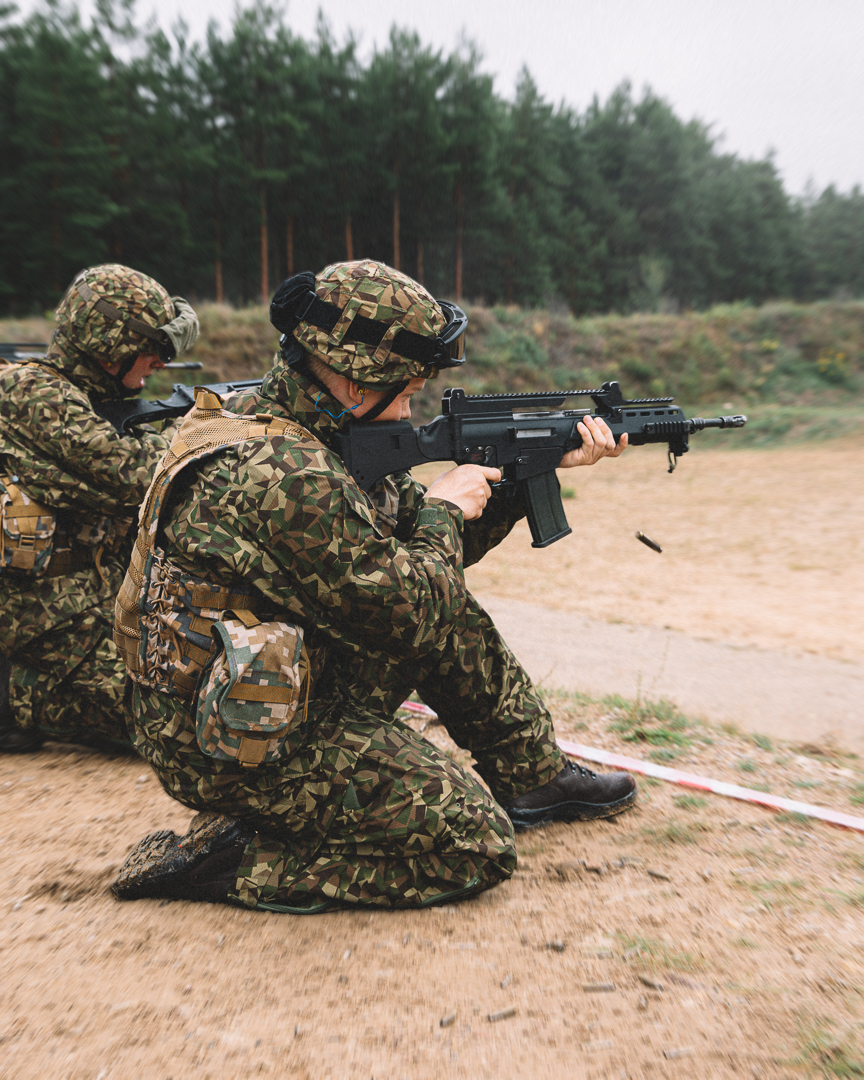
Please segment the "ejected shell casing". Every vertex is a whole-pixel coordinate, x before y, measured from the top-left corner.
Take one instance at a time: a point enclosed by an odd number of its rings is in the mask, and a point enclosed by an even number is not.
[[[659,553],[662,553],[662,549],[660,545],[640,531],[635,532],[637,538],[644,544],[653,550]]]

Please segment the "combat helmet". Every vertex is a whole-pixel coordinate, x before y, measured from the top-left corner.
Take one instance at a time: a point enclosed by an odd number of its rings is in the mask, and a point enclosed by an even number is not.
[[[119,382],[131,368],[138,356],[148,352],[158,353],[167,363],[178,351],[174,337],[167,328],[180,320],[180,305],[184,306],[186,321],[194,321],[194,338],[197,334],[197,319],[188,304],[179,297],[172,298],[155,279],[121,264],[104,264],[83,270],[76,276],[55,312],[56,326],[55,339],[96,362]]]
[[[457,366],[464,362],[464,337],[468,318],[458,306],[446,301],[438,301],[418,282],[381,262],[366,259],[332,264],[315,276],[310,271],[296,274],[284,281],[273,297],[270,309],[270,321],[287,338],[292,336],[305,351],[321,359],[330,369],[356,382],[360,387],[389,391],[387,397],[390,401],[414,378],[431,378],[442,368]],[[384,400],[376,410],[365,415],[370,420],[389,403]]]

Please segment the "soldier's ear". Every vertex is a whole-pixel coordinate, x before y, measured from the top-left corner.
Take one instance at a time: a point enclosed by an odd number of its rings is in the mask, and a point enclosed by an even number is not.
[[[351,401],[356,405],[361,404],[365,396],[366,390],[353,380],[348,380],[348,390]]]

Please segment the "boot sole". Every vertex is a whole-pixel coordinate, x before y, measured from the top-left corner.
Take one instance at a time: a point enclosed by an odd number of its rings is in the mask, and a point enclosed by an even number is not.
[[[533,809],[510,809],[506,811],[515,830],[521,831],[558,821],[569,822],[578,820],[583,821],[612,817],[629,809],[636,801],[636,789],[618,801],[602,804],[594,804],[575,801],[561,802],[548,807]]]
[[[172,830],[161,830],[147,836],[139,842],[126,859],[117,878],[111,886],[111,891],[116,898],[127,900],[168,895],[167,886],[175,872],[177,860],[169,857],[172,848],[176,849],[179,838]]]
[[[28,754],[38,752],[42,746],[41,736],[28,732],[16,731],[0,733],[0,754]]]
[[[147,836],[139,842],[126,859],[110,890],[117,899],[128,900],[147,898],[183,898],[187,895],[192,872],[205,860],[215,853],[241,842],[246,843],[254,833],[245,825],[216,814],[202,813],[195,817],[186,836],[179,836],[171,830],[161,830]]]

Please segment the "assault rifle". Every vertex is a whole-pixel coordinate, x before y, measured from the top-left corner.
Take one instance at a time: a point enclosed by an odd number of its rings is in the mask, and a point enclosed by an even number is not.
[[[193,388],[183,384],[173,384],[173,394],[169,398],[156,400],[130,399],[114,402],[103,402],[93,408],[98,414],[113,425],[120,435],[128,435],[133,427],[184,416],[195,404],[195,394]],[[260,387],[262,379],[207,384],[204,388],[224,398],[245,389]],[[200,368],[200,363],[168,363],[166,367]]]
[[[524,499],[534,547],[544,547],[571,533],[562,505],[556,469],[565,453],[582,445],[576,423],[589,414],[605,419],[617,442],[626,431],[630,444],[668,443],[669,472],[688,449],[689,434],[709,428],[742,427],[747,421],[746,415],[687,419],[672,397],[625,400],[617,382],[605,382],[600,389],[471,396],[459,388],[447,388],[442,395],[442,415],[416,430],[409,421],[353,422],[334,442],[347,470],[363,490],[369,490],[379,479],[427,462],[448,461],[486,465],[502,469],[502,480],[496,487],[505,493],[519,491]],[[175,383],[173,396],[163,401],[134,400],[105,407],[101,414],[122,433],[138,424],[181,416],[195,403],[192,388]],[[204,388],[225,397],[244,389],[260,387],[260,379],[208,385]],[[568,397],[590,396],[596,409],[560,409]]]
[[[26,343],[0,342],[0,366],[10,363],[17,363],[43,359],[49,346],[44,343]],[[201,370],[202,366],[201,362],[189,361],[173,361],[165,364],[163,368],[174,369]],[[191,407],[191,402],[184,411]],[[118,429],[119,433],[124,434],[122,430]]]
[[[605,382],[600,389],[471,396],[458,387],[444,390],[441,415],[417,430],[407,421],[355,423],[336,437],[336,445],[349,473],[364,491],[387,474],[402,472],[424,462],[453,461],[460,464],[472,463],[500,468],[503,478],[496,488],[522,492],[534,547],[545,547],[571,532],[561,503],[560,487],[555,471],[565,453],[582,445],[577,425],[590,409],[559,409],[568,397],[591,396],[595,406],[594,416],[604,418],[617,442],[627,432],[629,444],[668,443],[669,473],[674,470],[678,457],[687,452],[689,434],[708,428],[742,427],[748,417],[739,415],[707,419],[687,419],[672,397],[625,400],[617,382]]]
[[[0,363],[6,362],[11,363],[42,358],[48,346],[42,343],[28,343],[0,342]]]

